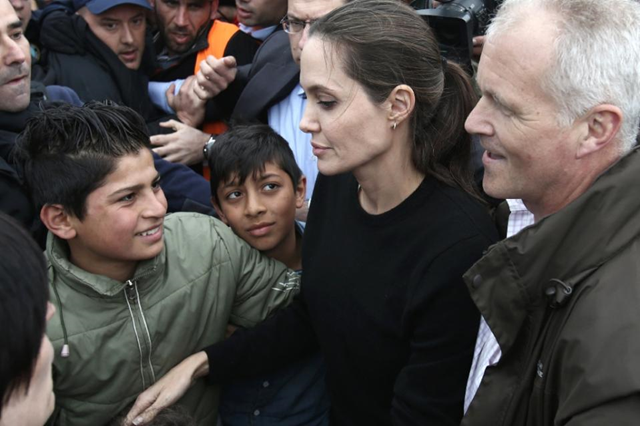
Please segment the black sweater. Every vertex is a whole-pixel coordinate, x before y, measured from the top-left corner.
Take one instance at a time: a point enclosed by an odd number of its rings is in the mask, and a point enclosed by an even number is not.
[[[332,424],[340,425],[458,425],[463,413],[463,399],[479,322],[479,316],[462,280],[462,275],[481,255],[483,250],[496,239],[495,230],[486,211],[466,194],[427,178],[413,194],[397,207],[380,215],[368,215],[357,202],[358,184],[352,175],[318,178],[305,235],[303,258],[304,277],[301,296],[290,306],[256,328],[235,335],[227,341],[207,349],[211,380],[220,381],[268,369],[287,362],[319,344],[327,365],[327,382],[332,404]]]

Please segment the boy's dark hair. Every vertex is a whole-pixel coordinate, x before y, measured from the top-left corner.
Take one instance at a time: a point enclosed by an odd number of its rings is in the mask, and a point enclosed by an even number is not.
[[[0,321],[2,328],[0,335],[0,418],[2,414],[2,408],[16,392],[26,392],[39,354],[42,340],[45,331],[48,295],[47,277],[44,257],[41,250],[28,234],[15,220],[0,213],[0,247],[4,248],[0,261]]]
[[[27,185],[38,209],[47,204],[61,204],[66,212],[82,220],[86,211],[85,205],[88,195],[104,184],[105,178],[116,169],[116,160],[126,155],[135,154],[150,146],[148,130],[142,117],[132,109],[109,102],[94,102],[78,107],[66,104],[50,104],[43,107],[41,112],[27,122],[27,126],[18,139],[16,150],[17,162],[22,164]]]
[[[278,166],[290,177],[295,190],[302,176],[302,172],[296,162],[294,155],[287,142],[269,126],[264,124],[238,124],[219,136],[210,151],[208,161],[211,176],[210,180],[212,197],[218,204],[217,190],[221,184],[229,182],[232,178],[237,177],[239,184],[243,184],[249,175],[255,175],[263,171],[267,162],[272,162]]]

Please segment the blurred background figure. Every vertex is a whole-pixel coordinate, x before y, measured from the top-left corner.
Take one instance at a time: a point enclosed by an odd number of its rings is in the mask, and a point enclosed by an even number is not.
[[[40,249],[25,230],[12,218],[0,213],[0,247],[6,248],[0,259],[0,323],[2,327],[0,334],[0,426],[40,426],[44,424],[53,410],[55,400],[52,381],[51,366],[53,359],[53,349],[51,343],[45,334],[46,323],[55,313],[54,307],[48,301],[48,289],[44,257]]]

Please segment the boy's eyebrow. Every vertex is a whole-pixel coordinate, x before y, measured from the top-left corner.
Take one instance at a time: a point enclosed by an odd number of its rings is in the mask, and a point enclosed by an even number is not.
[[[138,184],[130,186],[119,189],[111,194],[111,196],[115,196],[122,193],[134,192],[138,191],[142,189],[147,185],[144,184]],[[161,178],[160,172],[159,174],[158,172],[156,176],[153,180],[152,183],[157,183]]]
[[[259,180],[264,180],[273,178],[277,178],[281,177],[279,175],[274,173],[269,173],[271,174],[263,174],[259,176]]]
[[[222,184],[221,183],[221,188],[226,189],[226,188],[235,187],[240,185],[238,178],[237,177],[232,180],[228,181],[227,181]],[[263,180],[281,177],[277,174],[273,173],[268,173],[270,174],[262,174],[257,177],[257,180],[261,181]]]
[[[239,181],[236,177],[232,180],[226,181],[222,184],[222,188],[226,188],[238,186],[239,185]]]

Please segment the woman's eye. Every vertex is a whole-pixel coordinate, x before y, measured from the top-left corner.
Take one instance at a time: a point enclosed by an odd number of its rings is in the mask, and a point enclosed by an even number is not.
[[[333,108],[336,104],[338,102],[334,101],[322,101],[320,100],[316,102],[324,109],[329,109]]]

